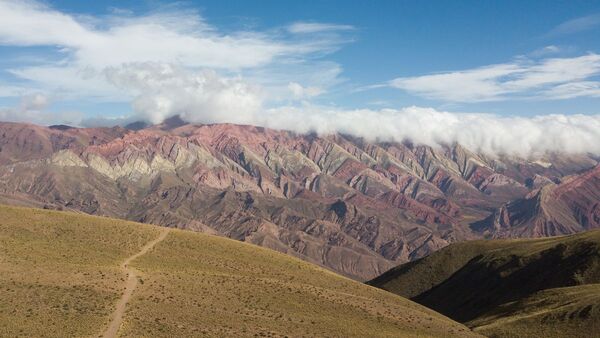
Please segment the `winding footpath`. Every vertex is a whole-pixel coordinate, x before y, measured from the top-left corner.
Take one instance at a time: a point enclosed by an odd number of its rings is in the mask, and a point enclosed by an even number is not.
[[[127,279],[125,283],[125,289],[121,298],[117,304],[116,308],[111,317],[111,321],[102,335],[103,338],[112,338],[116,337],[122,321],[126,306],[136,287],[138,282],[138,272],[136,269],[129,266],[130,262],[143,255],[146,253],[157,244],[166,238],[167,234],[169,233],[169,229],[161,229],[159,236],[155,239],[147,243],[140,251],[124,260],[120,267],[127,273]]]

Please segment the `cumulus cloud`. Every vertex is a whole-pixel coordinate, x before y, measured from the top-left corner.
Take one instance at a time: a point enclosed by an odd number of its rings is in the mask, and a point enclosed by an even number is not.
[[[440,111],[431,108],[413,107],[394,109],[371,110],[369,109],[345,110],[328,107],[310,106],[301,107],[284,107],[271,109],[265,114],[256,117],[255,123],[272,128],[292,130],[300,133],[315,132],[320,134],[343,133],[380,141],[399,141],[410,140],[416,143],[434,146],[456,142],[472,150],[494,155],[505,154],[523,157],[537,156],[551,152],[586,153],[600,154],[600,115],[547,115],[531,117],[505,117],[491,114],[455,113]]]
[[[531,117],[507,117],[490,114],[458,113],[439,111],[431,108],[415,107],[376,110],[368,109],[345,110],[340,108],[310,105],[244,110],[230,109],[220,114],[213,114],[211,109],[203,109],[211,105],[204,102],[191,101],[181,105],[175,105],[169,98],[161,97],[158,102],[151,105],[164,103],[173,114],[182,106],[182,119],[198,123],[226,123],[249,124],[304,133],[316,132],[321,135],[340,133],[352,135],[372,141],[401,141],[409,140],[415,143],[435,146],[458,143],[473,151],[480,152],[493,156],[503,154],[525,158],[535,158],[548,153],[588,153],[600,156],[600,115],[546,115]],[[145,109],[142,105],[139,113],[144,114]],[[108,121],[102,121],[101,125],[106,125]],[[155,112],[154,108],[146,112]],[[149,116],[158,120],[157,116]]]
[[[373,141],[400,141],[410,140],[415,143],[435,146],[457,142],[471,150],[492,155],[507,154],[527,158],[555,152],[600,154],[600,115],[547,115],[531,117],[510,117],[488,114],[446,112],[424,107],[409,107],[398,109],[359,109],[351,110],[305,103],[298,106],[264,107],[260,88],[249,84],[239,77],[222,77],[213,71],[203,71],[191,73],[170,64],[142,63],[106,69],[106,77],[117,86],[135,91],[133,105],[136,115],[122,117],[112,120],[100,119],[84,120],[85,125],[102,126],[129,123],[141,119],[157,124],[170,116],[179,115],[186,121],[196,123],[228,123],[247,124],[294,131],[300,133],[315,132],[322,135],[337,133],[349,134]],[[51,116],[43,111],[48,103],[47,98],[41,95],[26,97],[17,109],[0,109],[0,119],[5,120],[35,122],[45,124]],[[81,116],[66,115],[62,117],[63,121],[74,121]]]
[[[140,117],[153,123],[159,123],[168,117],[175,115],[179,115],[187,121],[209,123],[227,120],[233,120],[239,123],[251,123],[253,114],[258,113],[262,106],[262,95],[259,88],[249,84],[239,77],[222,77],[213,71],[207,70],[196,72],[191,72],[170,64],[154,63],[135,63],[106,69],[106,76],[110,82],[126,90],[132,90],[135,97],[132,104],[134,110]]]
[[[586,55],[569,58],[550,58],[536,61],[520,58],[511,63],[499,64],[472,69],[412,77],[403,77],[394,79],[389,82],[389,86],[404,90],[410,93],[428,98],[446,101],[459,102],[470,102],[493,101],[520,98],[542,97],[548,99],[561,99],[566,97],[552,95],[554,88],[567,85],[588,79],[588,83],[599,83],[592,79],[600,74],[600,55],[592,53]],[[578,96],[584,96],[583,92]]]
[[[268,108],[264,103],[261,88],[250,84],[240,77],[223,77],[212,71],[190,72],[174,65],[157,63],[137,63],[106,69],[106,75],[110,82],[119,87],[134,91],[133,107],[138,117],[153,123],[159,123],[170,116],[179,115],[186,121],[196,123],[227,123],[248,124],[294,131],[300,133],[316,132],[322,134],[343,133],[380,141],[410,141],[433,146],[457,142],[472,150],[494,155],[507,154],[523,157],[536,156],[550,152],[591,153],[600,154],[600,115],[547,115],[531,117],[509,117],[490,114],[458,113],[439,111],[431,108],[413,107],[398,109],[361,109],[351,110],[311,104],[304,101],[300,105]],[[309,90],[297,83],[290,83],[289,90],[294,91],[297,97],[306,97]]]
[[[48,97],[42,94],[36,94],[32,95],[23,97],[22,101],[21,102],[21,106],[20,106],[22,110],[31,110],[38,111],[43,109],[47,107],[49,103],[49,101]]]
[[[221,78],[213,72],[203,72],[192,75],[179,73],[178,69],[165,65],[141,65],[133,68],[116,69],[110,76],[116,82],[126,82],[128,87],[137,87],[141,92],[134,102],[135,110],[139,116],[156,124],[173,115],[179,115],[186,121],[196,123],[226,123],[247,124],[294,131],[298,133],[315,132],[322,135],[337,133],[348,134],[374,141],[402,141],[409,140],[415,143],[435,146],[458,143],[474,151],[485,153],[491,156],[505,154],[527,158],[555,152],[600,154],[600,115],[546,115],[531,117],[510,117],[488,114],[446,112],[424,107],[409,107],[398,109],[362,109],[350,110],[305,103],[301,105],[267,108],[262,105],[259,87],[255,88],[238,78]]]

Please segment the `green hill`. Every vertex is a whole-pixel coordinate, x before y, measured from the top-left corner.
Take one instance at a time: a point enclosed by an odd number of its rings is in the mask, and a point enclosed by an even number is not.
[[[466,327],[409,300],[340,276],[316,266],[276,252],[224,238],[106,218],[63,212],[0,206],[0,336],[42,337],[103,336],[142,336],[335,336],[342,337],[454,336],[476,336]]]
[[[494,337],[531,337],[535,336],[558,337],[588,337],[600,331],[600,262],[600,231],[591,231],[575,235],[531,240],[502,240],[466,242],[451,245],[427,257],[395,268],[368,283],[413,300],[465,324],[480,333]]]

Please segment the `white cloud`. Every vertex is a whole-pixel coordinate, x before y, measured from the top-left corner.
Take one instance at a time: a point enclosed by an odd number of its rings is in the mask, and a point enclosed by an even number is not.
[[[456,102],[468,102],[491,101],[542,96],[548,99],[560,99],[561,97],[547,95],[552,92],[552,88],[587,79],[600,75],[600,55],[591,53],[583,56],[568,58],[550,58],[536,62],[522,58],[510,63],[492,65],[473,69],[435,74],[412,77],[402,77],[391,80],[388,84],[392,87],[404,90],[410,93],[428,98]]]
[[[2,13],[2,20],[0,20],[0,42],[3,44],[26,46],[37,45],[58,45],[70,47],[77,47],[87,40],[95,40],[96,36],[71,17],[62,13],[51,10],[45,6],[37,2],[23,0],[25,1],[4,1],[0,2],[0,13]]]
[[[16,97],[21,96],[30,91],[29,89],[23,87],[10,85],[4,85],[0,84],[0,97]]]
[[[202,123],[242,123],[303,132],[315,131],[324,134],[339,132],[373,139],[401,141],[408,138],[417,143],[433,145],[458,142],[471,149],[492,154],[504,153],[525,156],[556,151],[600,153],[600,115],[552,115],[532,117],[504,117],[487,114],[452,113],[417,107],[378,110],[366,109],[349,110],[309,104],[305,100],[321,95],[341,82],[341,65],[320,58],[345,43],[344,34],[353,30],[353,26],[302,22],[268,32],[247,31],[224,34],[205,22],[197,12],[170,7],[159,12],[136,17],[129,12],[115,11],[108,17],[83,17],[66,14],[34,1],[0,1],[0,45],[17,46],[51,46],[61,61],[31,62],[10,70],[12,75],[32,83],[34,89],[51,93],[53,98],[90,98],[127,102],[131,100],[135,117],[156,123],[177,114],[187,121]],[[600,55],[594,53],[577,57],[534,60],[521,58],[511,62],[458,71],[394,79],[387,84],[420,96],[454,102],[492,101],[513,98],[545,98],[560,99],[584,96],[599,96]],[[32,122],[43,124],[60,123],[80,124],[82,114],[69,112],[60,114],[48,112],[48,97],[37,94],[24,97],[20,105],[13,108],[0,108],[0,120]],[[0,95],[23,95],[33,90],[22,91],[20,86],[0,86]],[[297,102],[302,101],[300,106],[277,107],[274,102]],[[123,116],[112,121],[117,124],[132,121],[133,116]],[[544,54],[556,52],[550,45]],[[99,120],[89,120],[85,123],[106,123]]]
[[[342,69],[337,63],[326,61],[321,61],[308,63],[302,62],[291,61],[271,66],[267,69],[259,69],[246,72],[245,78],[250,82],[260,85],[268,95],[268,98],[271,103],[276,103],[287,102],[292,99],[300,99],[300,97],[294,95],[294,91],[290,89],[290,83],[298,83],[303,89],[310,88],[309,92],[317,95],[313,95],[313,97],[327,93],[330,89],[340,84],[345,80],[341,77]]]
[[[78,112],[67,112],[55,113],[47,111],[50,102],[48,97],[39,93],[34,94],[30,94],[22,97],[20,103],[17,107],[1,108],[0,106],[0,121],[19,122],[33,123],[45,125],[61,123],[65,124],[78,125],[82,118],[82,114]]]
[[[330,24],[326,23],[308,22],[297,22],[288,26],[288,31],[295,34],[307,34],[328,32],[337,31],[345,31],[354,30],[354,27],[350,25]]]
[[[391,87],[405,90],[411,93],[429,98],[451,101],[467,102],[468,101],[482,101],[495,99],[507,92],[501,87],[497,80],[517,72],[519,68],[516,65],[504,64],[479,68],[471,70],[452,72],[412,77],[397,78],[389,82]]]
[[[95,67],[102,67],[131,62],[177,62],[187,66],[235,69],[263,65],[281,55],[312,52],[310,46],[288,44],[271,40],[259,33],[249,33],[234,35],[220,35],[207,28],[199,16],[180,11],[169,12],[141,17],[113,18],[106,23],[111,24],[106,30],[83,24],[75,18],[34,2],[26,1],[2,1],[0,5],[0,10],[3,14],[0,23],[0,43],[7,45],[30,46],[43,45],[50,46],[55,45],[67,48],[66,52],[72,53],[77,64]]]
[[[587,153],[600,154],[600,115],[549,115],[530,117],[505,117],[489,114],[463,113],[455,113],[440,111],[431,108],[411,107],[395,109],[369,110],[371,109],[347,110],[309,105],[302,107],[284,107],[271,109],[256,118],[255,124],[273,128],[293,130],[300,133],[315,132],[321,134],[344,133],[366,138],[370,140],[393,141],[411,140],[416,143],[431,145],[450,144],[457,142],[471,150],[484,152],[491,155],[506,154],[523,157],[536,156],[550,152]]]
[[[584,79],[600,74],[600,55],[596,54],[590,54],[571,58],[558,58],[546,59],[539,63],[522,67],[522,71],[513,78],[501,84],[512,91],[520,92],[548,85],[561,84]]]
[[[55,47],[61,61],[57,62],[48,61],[32,65],[24,64],[9,70],[13,75],[30,82],[38,89],[52,92],[64,98],[89,98],[118,101],[126,101],[129,90],[116,90],[103,76],[105,69],[135,63],[159,63],[176,65],[194,72],[200,69],[213,69],[225,75],[263,72],[267,78],[271,69],[288,65],[290,74],[300,74],[294,68],[319,64],[318,58],[337,49],[344,42],[335,31],[345,28],[327,24],[318,29],[331,33],[301,37],[283,30],[265,32],[241,31],[225,34],[206,23],[196,11],[179,6],[167,6],[156,12],[139,16],[135,16],[128,12],[116,11],[111,16],[97,17],[84,17],[67,14],[35,1],[9,1],[0,1],[0,45],[11,46],[42,46]],[[310,86],[316,85],[290,77],[276,84],[284,93],[290,80]]]
[[[47,107],[49,103],[48,97],[42,94],[33,94],[35,95],[26,96],[22,99],[20,108],[25,111],[38,111],[43,109]]]
[[[117,82],[126,82],[128,87],[138,87],[141,93],[133,103],[138,116],[157,123],[172,115],[178,114],[186,121],[197,123],[226,123],[247,124],[294,131],[300,133],[316,132],[322,134],[343,133],[378,141],[399,141],[410,140],[416,143],[435,146],[457,142],[471,150],[493,155],[505,154],[518,156],[523,158],[534,157],[553,152],[600,154],[600,115],[546,115],[531,117],[507,117],[490,114],[458,113],[439,111],[431,108],[409,107],[398,109],[361,109],[351,110],[305,103],[299,106],[290,106],[267,108],[263,106],[259,90],[249,85],[239,78],[221,78],[211,71],[190,75],[181,73],[176,69],[163,65],[140,65],[115,71],[111,76]]]
[[[127,101],[131,98],[130,91],[116,88],[111,84],[106,81],[103,71],[90,67],[61,66],[45,65],[43,66],[33,66],[16,69],[9,71],[14,75],[22,79],[31,81],[37,85],[44,88],[45,91],[52,92],[64,99],[76,99],[80,98],[105,100],[114,101]]]
[[[595,27],[600,26],[600,14],[593,14],[591,15],[585,16],[573,19],[560,24],[552,30],[546,35],[553,36],[571,34],[591,29]]]
[[[251,123],[254,115],[261,109],[263,100],[260,88],[249,84],[239,77],[222,77],[213,71],[191,72],[170,64],[148,63],[135,63],[107,69],[106,74],[109,81],[118,87],[133,90],[135,97],[132,105],[136,114],[140,117],[153,123],[159,123],[168,117],[178,114],[187,121],[209,123],[228,121],[234,121],[238,123]]]
[[[295,82],[291,82],[288,84],[288,88],[292,93],[294,98],[297,99],[305,99],[317,96],[323,93],[322,89],[318,87],[305,87]]]
[[[543,46],[542,50],[547,53],[556,53],[560,51],[561,50],[560,47],[553,45],[549,45],[544,47]]]
[[[530,56],[535,57],[539,57],[546,56],[552,54],[556,54],[564,50],[560,47],[555,45],[549,45],[541,48],[537,49],[530,53],[529,54]]]
[[[560,99],[567,99],[579,97],[600,97],[600,82],[596,81],[580,81],[578,82],[573,82],[557,86],[550,89],[544,93],[544,96],[549,97]]]

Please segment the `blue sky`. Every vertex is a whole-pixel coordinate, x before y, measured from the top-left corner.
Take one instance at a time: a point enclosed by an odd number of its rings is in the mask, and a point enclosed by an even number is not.
[[[17,2],[0,0],[0,51],[0,117],[7,119],[26,119],[41,123],[80,123],[84,120],[114,118],[142,118],[154,121],[181,112],[195,122],[253,122],[256,112],[281,107],[320,107],[326,110],[393,109],[415,106],[444,111],[530,117],[551,114],[599,114],[600,95],[600,1],[248,1],[191,1],[172,3],[161,1],[75,1]]]

